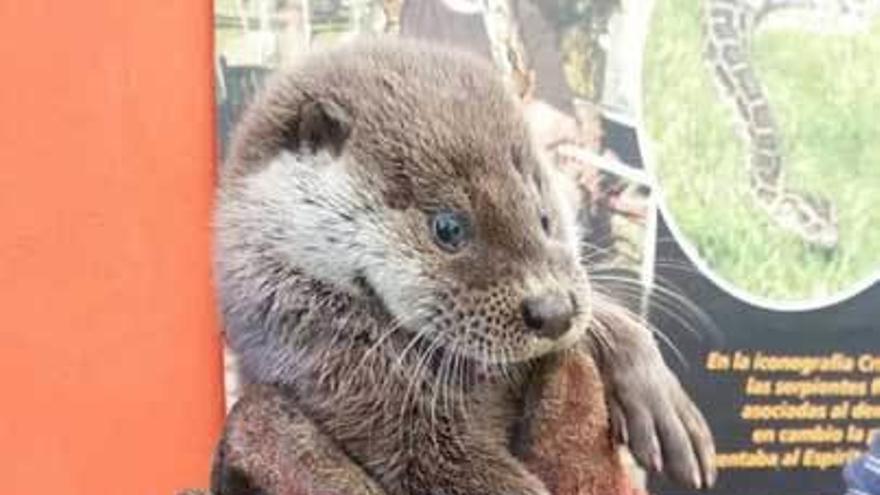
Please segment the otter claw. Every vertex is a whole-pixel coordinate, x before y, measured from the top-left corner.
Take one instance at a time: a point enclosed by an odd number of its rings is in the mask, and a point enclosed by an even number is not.
[[[609,411],[613,429],[619,439],[628,446],[639,463],[652,471],[661,472],[676,482],[694,489],[710,488],[714,483],[717,475],[714,463],[714,444],[707,423],[671,372],[664,367],[663,373],[652,373],[650,379],[645,380],[645,374],[639,373],[639,377],[617,375],[614,386],[615,394],[610,398]]]

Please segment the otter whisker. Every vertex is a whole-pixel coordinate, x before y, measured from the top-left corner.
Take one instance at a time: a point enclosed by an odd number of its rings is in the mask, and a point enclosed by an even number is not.
[[[665,315],[672,319],[690,334],[700,339],[704,336],[704,330],[714,337],[718,330],[705,313],[691,301],[676,291],[657,283],[647,288],[641,281],[619,276],[607,275],[595,278],[601,282],[612,282],[619,285],[612,290],[629,295],[633,295],[639,298],[645,297],[649,307],[659,310]],[[608,291],[612,289],[600,286],[596,289],[600,291]],[[698,328],[697,323],[702,324]]]
[[[471,423],[465,391],[465,382],[468,363],[464,356],[456,348],[455,357],[455,361],[456,383],[458,391],[458,399],[454,401],[457,406],[462,418],[463,423],[467,429]]]
[[[582,240],[579,244],[579,253],[578,258],[581,265],[585,267],[594,266],[594,262],[607,260],[609,258],[620,253],[612,247],[601,247],[593,243]]]
[[[593,303],[593,309],[588,328],[589,336],[593,337],[593,341],[602,349],[611,352],[616,351],[616,344],[612,337],[613,329],[601,316],[612,304],[603,297],[596,293]]]
[[[662,298],[667,299],[671,304],[680,306],[684,314],[683,316],[692,318],[695,322],[700,324],[704,333],[713,339],[718,340],[723,339],[723,335],[719,328],[709,315],[699,306],[686,296],[679,290],[675,288],[675,284],[669,282],[666,276],[655,273],[654,282],[651,287],[655,290],[651,294],[653,297],[655,291]]]
[[[434,400],[440,399],[440,395],[442,395],[443,404],[440,412],[450,418],[455,417],[451,413],[453,412],[449,405],[450,387],[452,386],[451,371],[452,363],[455,356],[455,350],[461,337],[459,336],[443,346],[443,353],[441,358],[441,362],[435,374],[435,379],[434,383],[436,392]],[[432,410],[437,408],[432,401]],[[436,415],[432,414],[432,418]]]
[[[603,295],[597,293],[597,300],[599,303],[595,305],[595,312],[597,320],[612,332],[617,328],[640,328],[655,335],[672,350],[677,360],[685,367],[689,367],[686,359],[681,351],[667,335],[658,329],[643,317],[622,305],[615,303]]]
[[[392,372],[382,377],[379,389],[381,393],[395,394],[394,388],[400,383],[396,380],[401,377],[407,383],[414,378],[405,371],[405,367],[396,366],[407,359],[407,354],[430,330],[430,326],[426,325],[413,335],[410,341],[408,341],[406,350],[396,356],[397,360],[395,364],[390,370]],[[410,320],[419,321],[415,318],[419,317],[418,312],[416,314],[407,316],[405,320],[400,318],[395,320],[389,327],[387,331],[382,332],[377,342],[367,351],[374,359],[383,354],[376,351],[382,347],[383,352],[389,352],[393,354],[395,351],[387,346],[381,346],[382,342],[387,342],[390,337],[396,332],[402,329],[408,328]],[[368,360],[366,354],[355,369],[353,376],[359,376],[361,365],[366,364]],[[406,408],[406,402],[404,401],[401,407]],[[367,370],[372,369],[367,366]]]
[[[430,364],[433,359],[435,354],[443,348],[442,343],[442,334],[438,332],[436,336],[425,353],[423,361],[419,365],[419,367],[424,367],[426,372],[432,381],[431,386],[431,396],[427,405],[429,413],[431,428],[430,427],[431,435],[436,437],[437,430],[436,427],[437,421],[435,405],[436,406],[438,374],[437,372],[432,372]]]
[[[409,383],[401,405],[401,412],[408,406],[410,394],[414,385],[418,382],[422,382],[428,368],[425,364],[429,361],[435,351],[437,346],[442,343],[443,333],[436,331],[435,323],[437,312],[434,306],[426,304],[425,308],[431,316],[425,320],[420,322],[419,329],[409,342],[405,344],[404,348],[400,353],[393,368],[396,373],[403,372],[403,378]],[[408,369],[402,365],[411,351],[431,332],[436,332],[426,348],[420,349],[418,357],[416,359],[416,368],[414,374],[407,373]],[[414,394],[413,401],[417,397]]]
[[[467,406],[465,398],[465,381],[468,363],[463,351],[462,347],[467,346],[469,337],[473,330],[473,326],[468,325],[465,330],[464,334],[461,338],[462,344],[457,343],[451,350],[454,356],[455,372],[455,383],[458,394],[458,399],[454,401],[457,405],[463,421],[466,426],[470,424],[470,420]]]
[[[650,296],[646,296],[640,287],[626,286],[626,281],[621,280],[616,282],[622,285],[614,290],[621,295],[628,295],[638,297],[647,297],[648,308],[656,310],[673,320],[691,335],[699,336],[699,330],[683,315],[676,311],[678,308],[661,297],[650,298]]]
[[[459,354],[458,350],[460,337],[447,347],[447,352],[450,357],[446,375],[446,381],[445,385],[447,397],[447,401],[445,404],[446,413],[451,418],[457,418],[461,411],[460,405],[462,398],[460,394],[460,389],[457,385],[457,366],[459,363]]]
[[[424,320],[422,308],[418,308],[410,315],[408,315],[404,318],[395,318],[388,326],[388,328],[380,331],[380,335],[376,340],[364,354],[361,359],[358,365],[354,368],[353,372],[358,373],[367,362],[382,346],[393,334],[402,329],[409,328],[411,323],[420,323]],[[402,353],[399,357],[403,357]]]
[[[398,357],[394,366],[394,369],[397,370],[402,366],[404,360],[407,355],[418,343],[421,337],[422,336],[432,331],[433,329],[432,325],[427,324],[422,327],[403,349]],[[435,339],[440,337],[435,336]]]
[[[412,388],[417,382],[421,381],[421,367],[426,356],[417,354],[415,368],[412,373],[406,373],[407,369],[402,367],[405,360],[408,359],[409,352],[422,340],[428,335],[431,329],[430,325],[426,325],[414,334],[401,352],[392,368],[394,375],[401,374],[407,383],[407,388],[401,403],[401,411],[400,416],[403,417],[404,411],[408,407],[409,395]]]
[[[702,276],[702,273],[692,265],[682,261],[671,258],[669,259],[656,259],[654,265],[658,268],[663,268],[682,273]]]
[[[512,377],[510,376],[508,367],[509,355],[508,349],[504,347],[499,347],[493,346],[493,360],[494,366],[500,373],[505,382],[512,385],[514,382]]]
[[[421,352],[416,359],[415,372],[407,378],[409,382],[401,404],[400,417],[403,418],[410,403],[410,396],[415,404],[419,396],[415,394],[411,395],[416,385],[421,386],[424,382],[425,375],[429,372],[428,367],[428,362],[439,347],[439,343],[442,337],[442,333],[436,332],[433,336],[427,348]],[[419,332],[415,341],[419,340],[428,334],[430,327],[426,326]],[[409,345],[408,348],[413,348]]]
[[[603,273],[599,272],[591,274],[591,279],[597,282],[611,282],[638,288],[644,293],[639,295],[640,297],[661,298],[677,308],[676,309],[680,308],[685,315],[683,316],[690,316],[704,323],[711,323],[700,308],[677,290],[673,288],[671,284],[668,286],[655,278],[655,282],[649,285],[644,283],[638,276],[629,272],[620,273],[620,270],[614,270],[614,273]]]
[[[432,391],[434,396],[432,400],[432,420],[435,419],[434,409],[436,409],[436,401],[441,400],[441,414],[448,414],[448,389],[447,378],[448,366],[451,362],[451,355],[449,351],[449,347],[454,344],[454,339],[453,342],[444,346],[441,352],[440,363],[435,372],[434,381]]]
[[[616,347],[609,335],[610,331],[607,325],[602,321],[598,319],[593,319],[590,324],[589,331],[590,342],[595,345],[599,350],[610,353],[615,351]]]
[[[650,285],[645,284],[644,282],[635,277],[630,278],[619,275],[598,275],[594,277],[595,280],[613,282],[640,288],[649,299],[661,299],[668,303],[673,307],[682,310],[684,316],[688,316],[700,320],[704,323],[711,323],[700,308],[677,290],[663,283],[661,278],[659,281],[655,276],[655,281]]]

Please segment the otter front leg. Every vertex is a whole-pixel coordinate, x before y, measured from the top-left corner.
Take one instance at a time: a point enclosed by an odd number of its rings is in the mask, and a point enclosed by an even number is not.
[[[611,422],[621,441],[627,445],[641,464],[659,472],[667,473],[673,480],[695,488],[705,488],[713,486],[716,476],[714,441],[705,419],[666,364],[649,329],[615,305],[596,305],[596,320],[601,326],[592,334],[591,349],[605,383]]]
[[[382,488],[373,480],[313,424],[281,389],[267,386],[260,386],[249,389],[232,410],[227,418],[223,435],[216,451],[211,479],[211,495],[386,495]]]

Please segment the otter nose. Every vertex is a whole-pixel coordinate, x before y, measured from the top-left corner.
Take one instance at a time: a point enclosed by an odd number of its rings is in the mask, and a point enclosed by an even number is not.
[[[539,296],[527,297],[522,304],[522,315],[527,328],[542,337],[553,339],[558,338],[569,329],[575,310],[572,298],[560,293],[552,293]]]

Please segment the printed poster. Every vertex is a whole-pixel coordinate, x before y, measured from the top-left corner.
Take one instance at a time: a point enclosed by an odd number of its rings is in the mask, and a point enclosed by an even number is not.
[[[871,432],[880,428],[880,120],[874,116],[880,105],[880,0],[226,0],[215,0],[218,141],[221,157],[240,112],[271,71],[295,62],[310,47],[376,33],[414,37],[458,45],[487,57],[512,83],[530,95],[527,116],[551,161],[578,183],[583,205],[579,218],[585,228],[584,253],[594,283],[645,314],[654,326],[668,361],[705,414],[717,439],[720,479],[710,495],[843,494],[842,464],[865,448]],[[680,495],[688,492],[632,468],[637,480],[645,480],[651,493]],[[235,362],[229,357],[227,377],[228,405],[236,398]]]

